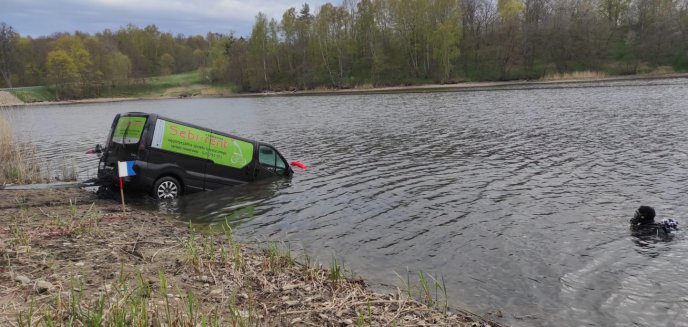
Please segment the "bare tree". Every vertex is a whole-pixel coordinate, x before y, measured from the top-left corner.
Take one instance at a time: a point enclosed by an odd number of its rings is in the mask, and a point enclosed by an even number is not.
[[[3,22],[0,22],[0,73],[3,77],[7,86],[12,88],[11,77],[11,73],[10,69],[13,58],[16,42],[18,38],[18,34],[14,31],[12,27]]]

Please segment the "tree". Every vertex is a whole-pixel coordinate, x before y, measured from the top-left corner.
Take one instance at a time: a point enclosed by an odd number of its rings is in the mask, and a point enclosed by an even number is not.
[[[416,78],[424,78],[428,76],[429,62],[428,40],[430,31],[430,28],[427,14],[429,2],[422,0],[396,0],[391,2],[392,17],[395,22],[395,31],[399,38],[401,47],[406,55],[412,71],[412,76]]]
[[[499,79],[503,80],[507,79],[510,70],[517,60],[522,35],[519,28],[520,24],[520,15],[525,7],[521,0],[498,0],[497,10],[501,20],[501,26],[496,32],[496,37],[498,44],[497,64],[499,71]]]
[[[171,55],[168,53],[164,53],[160,58],[159,60],[160,64],[160,73],[163,75],[168,75],[172,74],[175,70],[175,58]]]
[[[312,54],[311,49],[312,42],[311,37],[311,29],[314,18],[311,14],[309,5],[305,2],[295,19],[296,44],[295,51],[297,59],[296,74],[296,80],[298,84],[300,84],[302,89],[307,89],[313,86],[314,68],[317,61]]]
[[[8,87],[12,87],[11,75],[11,71],[10,69],[13,64],[17,39],[19,38],[19,34],[15,32],[12,27],[3,22],[0,22],[0,73],[5,81],[5,83]]]
[[[47,54],[52,50],[54,41],[44,38],[33,39],[30,37],[20,37],[17,43],[16,52],[16,66],[19,70],[19,77],[18,86],[35,85],[43,85],[48,83],[47,76],[46,62]]]
[[[110,55],[107,60],[107,71],[106,76],[111,82],[111,86],[121,85],[127,83],[131,73],[132,69],[132,65],[130,59],[124,54],[118,51]]]
[[[491,42],[488,38],[490,31],[494,29],[498,22],[498,16],[496,8],[493,2],[489,0],[461,0],[461,12],[462,16],[461,20],[462,26],[461,31],[461,55],[460,60],[463,67],[463,73],[470,78],[481,79],[487,79],[491,77],[493,64],[488,64],[494,60],[494,55],[489,46]]]
[[[76,65],[68,53],[64,50],[56,50],[49,53],[48,54],[46,66],[48,71],[48,77],[51,82],[55,84],[58,99],[62,96],[70,97],[75,95],[79,90],[76,84],[79,78],[79,73]]]
[[[354,29],[356,37],[355,40],[358,59],[357,72],[363,74],[368,73],[360,76],[374,85],[380,84],[381,80],[381,76],[385,67],[385,53],[381,41],[381,28],[376,22],[376,18],[380,11],[380,3],[369,0],[362,0],[357,5],[357,11]]]
[[[78,79],[71,83],[80,83],[81,85],[70,88],[68,94],[71,96],[81,96],[83,92],[85,95],[90,90],[97,86],[97,75],[93,68],[91,57],[91,53],[86,49],[83,40],[88,36],[82,35],[64,35],[57,40],[56,43],[55,48],[59,50],[63,50],[70,58],[77,71]]]
[[[459,55],[459,41],[460,33],[459,29],[460,13],[460,8],[458,0],[441,0],[433,3],[430,13],[432,14],[431,21],[433,26],[431,35],[433,58],[439,69],[437,76],[444,81],[449,81],[454,62]]]
[[[249,54],[249,70],[251,73],[249,80],[252,90],[271,89],[269,65],[268,64],[269,50],[271,46],[269,45],[272,41],[268,32],[269,30],[267,18],[263,13],[259,13],[256,17],[256,21],[252,30],[248,46]]]
[[[322,65],[327,76],[324,80],[329,80],[332,87],[340,86],[341,81],[341,75],[337,75],[335,68],[333,68],[333,62],[336,62],[335,56],[337,52],[335,48],[337,42],[339,25],[337,27],[337,9],[332,5],[328,3],[321,7],[319,13],[316,15],[314,25],[314,37],[317,41],[317,46]]]
[[[598,5],[598,9],[601,14],[607,19],[609,23],[616,27],[620,24],[622,19],[626,15],[630,5],[631,0],[600,0]]]

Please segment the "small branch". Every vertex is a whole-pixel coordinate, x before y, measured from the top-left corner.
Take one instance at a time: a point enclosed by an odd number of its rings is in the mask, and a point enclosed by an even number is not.
[[[150,259],[151,262],[153,262],[153,260],[157,254],[161,251],[165,250],[169,250],[179,246],[183,244],[180,243],[173,246],[165,248],[160,249],[154,253],[152,257]]]

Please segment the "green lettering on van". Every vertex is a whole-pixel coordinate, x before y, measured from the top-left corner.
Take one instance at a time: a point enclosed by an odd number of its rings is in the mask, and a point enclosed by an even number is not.
[[[147,118],[145,117],[123,116],[119,118],[119,119],[112,136],[112,142],[123,144],[134,144],[138,143],[141,137]]]
[[[237,168],[242,168],[249,164],[253,158],[253,144],[195,128],[176,123],[158,119],[156,123],[155,131],[153,136],[152,147],[205,159],[210,159],[216,164]]]

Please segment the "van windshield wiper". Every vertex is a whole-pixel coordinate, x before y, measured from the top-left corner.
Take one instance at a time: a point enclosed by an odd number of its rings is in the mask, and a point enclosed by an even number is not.
[[[131,121],[130,120],[127,124],[126,128],[124,130],[122,138],[122,145],[125,145],[125,139],[128,131],[131,125]]]

